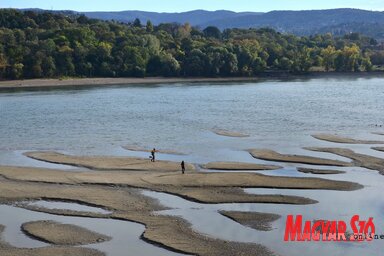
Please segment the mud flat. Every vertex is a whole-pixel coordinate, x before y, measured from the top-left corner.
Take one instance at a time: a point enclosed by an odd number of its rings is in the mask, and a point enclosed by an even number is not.
[[[384,144],[384,141],[368,140],[359,140],[351,138],[343,137],[335,135],[329,134],[317,134],[311,136],[319,140],[322,140],[335,143],[354,144]]]
[[[52,221],[36,221],[34,222],[24,223],[22,226],[22,231],[31,237],[41,241],[56,245],[70,246],[91,244],[104,242],[110,240],[111,238],[107,236],[93,232],[78,226],[74,225],[67,224],[63,224]]]
[[[179,162],[164,161],[160,161],[152,162],[146,158],[128,157],[118,157],[96,156],[75,156],[62,154],[55,152],[27,152],[23,154],[34,159],[52,163],[58,163],[75,166],[88,168],[96,170],[115,170],[138,171],[154,171],[171,172],[180,171],[181,167]],[[191,164],[186,163],[185,167],[187,171],[194,171],[195,167]]]
[[[331,153],[352,159],[353,161],[353,165],[359,167],[363,167],[369,169],[378,171],[380,174],[384,175],[384,159],[372,156],[357,153],[349,149],[339,148],[327,148],[311,147],[306,148],[306,149],[318,152],[324,152]]]
[[[267,213],[251,212],[250,212],[228,211],[220,211],[220,214],[229,218],[245,226],[247,226],[257,230],[264,231],[268,231],[272,230],[272,227],[271,222],[278,220],[281,216],[276,214]]]
[[[314,157],[309,156],[295,155],[281,154],[277,152],[271,150],[259,149],[250,149],[249,151],[251,155],[255,158],[264,160],[282,162],[298,163],[314,165],[338,166],[344,167],[351,166],[351,163],[341,161]]]
[[[147,152],[149,153],[153,150],[151,149],[150,149],[134,145],[127,145],[122,147],[125,149],[131,151]],[[156,149],[156,152],[159,153],[165,154],[178,155],[187,155],[184,153],[172,150],[164,149]]]
[[[300,172],[305,173],[317,174],[324,175],[336,174],[340,174],[345,173],[345,171],[333,170],[325,170],[319,169],[305,168],[299,167],[296,169]]]
[[[51,255],[60,256],[76,255],[89,256],[105,256],[105,254],[94,249],[83,248],[79,247],[52,247],[36,248],[32,249],[28,248],[16,248],[0,240],[0,255],[5,256],[53,256]],[[4,229],[4,226],[0,225],[0,237],[2,237],[2,233]]]
[[[244,137],[248,137],[251,135],[240,133],[240,132],[224,130],[220,129],[216,129],[211,131],[218,135],[222,136],[231,137],[237,137],[241,138]]]
[[[274,165],[266,165],[249,163],[233,162],[212,162],[202,165],[202,168],[206,169],[217,170],[230,170],[234,171],[241,170],[256,170],[254,171],[261,170],[274,170],[282,168],[282,167]]]

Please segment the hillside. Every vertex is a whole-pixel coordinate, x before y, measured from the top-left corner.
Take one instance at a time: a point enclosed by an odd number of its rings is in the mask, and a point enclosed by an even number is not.
[[[311,70],[348,72],[369,71],[384,63],[384,52],[376,40],[356,34],[340,37],[333,37],[329,34],[315,37],[301,37],[277,32],[269,28],[253,29],[227,29],[223,32],[213,26],[201,29],[186,24],[180,25],[173,23],[154,25],[150,23],[144,25],[138,22],[130,23],[92,19],[77,14],[39,11],[19,11],[11,9],[2,9],[0,13],[0,79],[48,78],[57,77],[143,77],[147,76],[198,77],[256,76],[262,73],[281,72],[304,73]]]

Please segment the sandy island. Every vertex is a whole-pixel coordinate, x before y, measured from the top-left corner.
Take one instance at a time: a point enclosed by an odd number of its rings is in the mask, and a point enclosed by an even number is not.
[[[318,135],[313,135],[311,136],[317,139],[335,143],[354,144],[384,144],[384,141],[368,140],[359,140],[351,138],[341,137],[336,135],[326,134],[316,134]]]
[[[51,221],[36,221],[32,222],[24,223],[21,228],[24,233],[33,238],[50,244],[68,246],[84,245],[104,242],[112,239],[107,236],[100,234],[78,226],[74,225],[66,224],[62,224],[57,222]]]
[[[274,165],[266,165],[249,163],[235,162],[211,162],[200,166],[205,169],[218,170],[230,170],[234,171],[247,170],[252,171],[252,170],[256,171],[261,170],[274,170],[282,168],[282,167]]]
[[[220,211],[221,214],[245,226],[247,226],[257,230],[264,231],[268,231],[272,230],[272,227],[271,222],[278,220],[281,216],[276,214],[267,213],[251,212],[227,211]]]
[[[258,149],[250,149],[249,151],[252,156],[259,159],[271,161],[283,162],[298,163],[314,165],[338,166],[344,167],[351,166],[351,163],[335,160],[321,158],[309,156],[295,155],[281,154],[276,152],[272,150]]]

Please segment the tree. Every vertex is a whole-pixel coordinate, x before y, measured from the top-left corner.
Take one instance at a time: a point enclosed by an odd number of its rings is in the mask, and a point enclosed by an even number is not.
[[[326,71],[330,71],[329,70],[334,68],[335,67],[336,51],[335,47],[331,46],[329,46],[326,48],[321,50],[321,55],[323,59],[323,64],[325,68]]]
[[[136,27],[142,27],[142,26],[141,22],[139,18],[136,18],[133,23],[133,26]]]
[[[221,38],[221,32],[217,27],[213,26],[210,26],[206,27],[203,31],[205,37],[209,37],[219,39]]]
[[[152,23],[149,19],[146,24],[146,30],[148,33],[152,33],[154,30],[154,28]]]

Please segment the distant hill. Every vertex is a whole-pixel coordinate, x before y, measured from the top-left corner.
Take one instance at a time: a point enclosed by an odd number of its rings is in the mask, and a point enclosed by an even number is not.
[[[131,22],[138,17],[144,25],[147,20],[151,20],[153,24],[157,25],[161,23],[189,23],[194,26],[202,28],[209,26],[215,26],[221,29],[232,28],[270,27],[284,33],[292,33],[298,35],[309,35],[319,33],[332,33],[338,35],[354,32],[358,32],[373,37],[380,39],[384,38],[383,28],[384,26],[384,12],[362,10],[358,9],[330,9],[328,10],[288,11],[273,11],[265,13],[251,12],[235,12],[222,10],[218,11],[212,11],[196,10],[187,12],[175,13],[164,13],[137,11],[105,12],[83,12],[87,17],[106,20],[114,20],[124,22]]]

